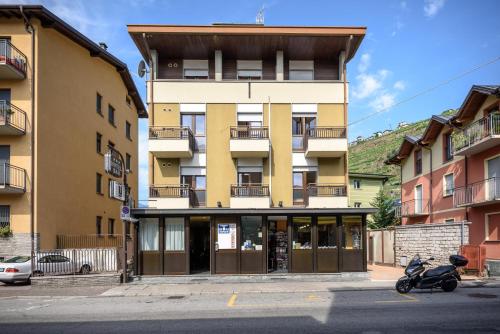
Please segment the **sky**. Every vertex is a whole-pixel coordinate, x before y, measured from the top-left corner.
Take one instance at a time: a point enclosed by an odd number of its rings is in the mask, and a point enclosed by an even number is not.
[[[21,1],[21,2],[42,4],[95,42],[106,42],[109,51],[127,64],[144,99],[145,93],[145,82],[135,74],[141,57],[126,30],[126,24],[195,24],[204,25],[216,22],[254,23],[257,12],[264,6],[265,25],[300,25],[367,26],[367,33],[354,59],[349,62],[347,70],[350,85],[349,104],[349,136],[351,141],[359,135],[367,137],[376,131],[396,128],[400,121],[411,122],[429,117],[448,109],[459,107],[473,84],[500,84],[500,21],[497,14],[500,8],[500,1],[496,0],[317,0],[254,0],[212,0],[208,1],[182,0],[122,0],[106,1],[84,0]],[[139,183],[139,200],[147,200],[147,120],[141,120],[139,131]],[[13,4],[14,0],[0,1]]]

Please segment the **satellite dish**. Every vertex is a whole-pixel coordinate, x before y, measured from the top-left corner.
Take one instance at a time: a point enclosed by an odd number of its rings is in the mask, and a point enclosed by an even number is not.
[[[146,72],[147,72],[146,68],[146,64],[145,64],[144,60],[141,60],[139,64],[138,65],[138,73],[139,77],[143,78]]]

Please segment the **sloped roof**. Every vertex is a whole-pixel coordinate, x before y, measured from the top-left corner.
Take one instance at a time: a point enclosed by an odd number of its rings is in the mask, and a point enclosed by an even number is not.
[[[394,164],[398,165],[402,162],[401,161],[408,157],[412,150],[415,145],[419,143],[420,139],[420,137],[413,136],[409,135],[405,135],[405,136],[401,145],[397,152],[391,157],[385,161],[385,164]]]
[[[475,115],[488,96],[495,95],[500,98],[500,85],[473,85],[461,106],[456,116],[453,121],[456,123],[462,123],[467,121],[473,119]]]

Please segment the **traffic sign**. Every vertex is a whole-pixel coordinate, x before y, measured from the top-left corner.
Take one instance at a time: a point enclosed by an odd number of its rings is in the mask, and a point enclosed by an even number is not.
[[[121,220],[130,220],[130,207],[128,206],[121,206],[120,211],[120,216]]]

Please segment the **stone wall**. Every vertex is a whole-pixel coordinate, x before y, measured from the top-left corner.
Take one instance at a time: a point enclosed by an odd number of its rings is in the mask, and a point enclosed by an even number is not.
[[[121,283],[121,273],[111,273],[109,274],[72,275],[48,276],[32,277],[31,284],[35,286],[52,287],[64,287],[87,286],[109,286],[116,285]]]
[[[396,265],[400,265],[400,257],[407,256],[408,262],[412,259],[414,255],[419,254],[421,258],[425,258],[434,257],[433,265],[449,264],[449,256],[453,254],[458,254],[461,244],[469,244],[469,222],[462,223],[425,224],[411,225],[405,225],[396,227],[395,239]]]
[[[15,233],[9,237],[0,237],[0,257],[6,257],[16,255],[25,255],[29,256],[31,253],[31,238],[30,233]],[[35,234],[35,250],[38,250],[39,246],[39,234]]]

